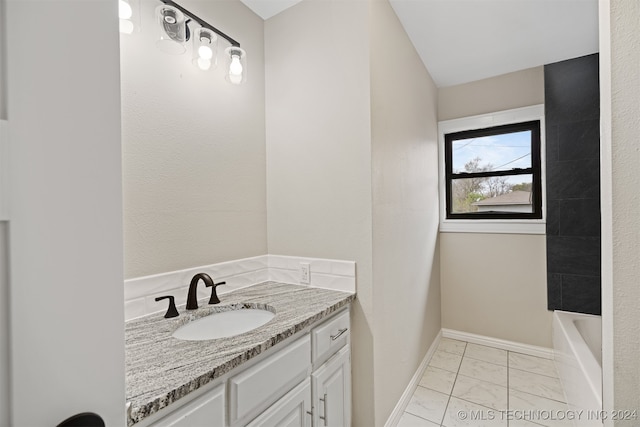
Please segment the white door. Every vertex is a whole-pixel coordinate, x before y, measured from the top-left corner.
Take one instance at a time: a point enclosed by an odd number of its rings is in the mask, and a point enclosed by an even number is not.
[[[310,379],[306,378],[302,383],[297,386],[265,411],[253,421],[246,426],[248,427],[311,427],[311,388]]]
[[[92,412],[98,414],[109,427],[126,425],[123,282],[124,276],[123,258],[121,117],[117,1],[3,1],[4,21],[0,25],[6,38],[7,105],[10,170],[9,277],[10,304],[11,418],[14,426],[54,426],[77,413]],[[37,45],[37,55],[24,54]],[[24,31],[36,26],[38,31]]]
[[[349,427],[351,422],[351,388],[350,355],[349,347],[345,346],[316,371],[312,375],[312,390],[314,427]]]

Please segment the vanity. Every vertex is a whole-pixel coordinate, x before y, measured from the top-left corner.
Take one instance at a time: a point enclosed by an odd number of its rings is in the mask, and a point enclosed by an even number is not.
[[[349,306],[356,297],[353,293],[272,282],[266,282],[224,294],[219,305],[209,305],[202,299],[198,309],[188,311],[179,306],[180,317],[165,319],[162,313],[126,321],[127,426],[177,427],[298,426],[312,427],[329,426],[349,426],[351,418],[350,327]],[[207,340],[185,340],[172,337],[175,331],[190,321],[229,306],[266,309],[275,313],[272,319],[262,326],[237,336]]]

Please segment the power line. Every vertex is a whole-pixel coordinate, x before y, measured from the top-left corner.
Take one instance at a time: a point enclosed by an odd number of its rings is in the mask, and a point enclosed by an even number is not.
[[[461,149],[467,146],[476,140],[476,138],[473,138],[469,140],[469,143],[468,141],[465,145],[455,148],[454,147],[454,151]]]
[[[491,171],[495,171],[497,169],[515,162],[523,158],[531,155],[531,153],[528,153],[524,155],[508,162],[502,165],[492,168]]]

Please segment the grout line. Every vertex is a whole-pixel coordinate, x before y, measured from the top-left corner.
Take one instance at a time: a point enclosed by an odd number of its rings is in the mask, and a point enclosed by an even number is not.
[[[466,356],[469,357],[471,359],[482,362],[487,363],[498,366],[505,367],[508,365],[502,365],[498,363],[491,362],[486,360],[475,358],[471,356]]]
[[[541,372],[535,372],[524,369],[517,368],[513,367],[514,368],[510,368],[518,371],[525,372],[529,374],[531,374],[543,376],[548,378],[559,379],[559,377],[540,373]]]
[[[419,418],[435,425],[436,425],[436,423],[419,415],[415,414],[412,413],[405,410],[404,412],[403,410],[403,414],[409,414],[415,417]]]
[[[522,393],[539,398],[548,400],[568,405],[568,403],[559,400],[544,396],[540,396],[540,395],[524,391],[515,389],[513,390],[519,393]]]
[[[446,416],[447,410],[451,400],[452,394],[456,384],[461,366],[464,359],[467,348],[468,342],[465,342],[465,347],[461,356],[460,363],[457,369],[456,374],[449,396],[440,424],[441,427],[445,427],[443,424]]]

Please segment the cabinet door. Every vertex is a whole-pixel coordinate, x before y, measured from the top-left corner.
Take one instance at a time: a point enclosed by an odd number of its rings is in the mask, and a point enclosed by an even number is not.
[[[310,379],[308,378],[301,383],[265,411],[257,418],[246,426],[248,427],[311,427],[311,390]]]
[[[351,422],[351,387],[350,354],[349,347],[346,346],[332,357],[316,371],[312,375],[312,399],[314,407],[313,413],[314,427],[349,427]]]
[[[225,391],[224,384],[222,384],[202,396],[195,399],[184,406],[179,408],[175,411],[166,417],[153,424],[153,427],[220,427],[225,425]]]
[[[310,356],[311,348],[311,341],[308,334],[257,364],[230,378],[229,383],[229,424],[233,426],[243,425],[271,406],[303,380],[308,377],[311,370]]]

